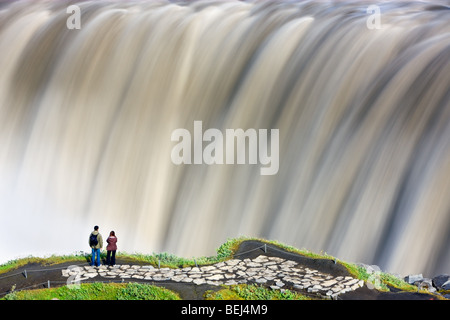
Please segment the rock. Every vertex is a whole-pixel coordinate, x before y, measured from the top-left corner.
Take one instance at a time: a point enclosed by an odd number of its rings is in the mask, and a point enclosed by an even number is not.
[[[450,280],[448,281],[442,285],[443,290],[450,290]]]
[[[197,273],[201,273],[201,270],[197,267],[193,267],[189,272],[190,274]]]
[[[252,268],[257,268],[262,267],[262,264],[257,262],[249,262],[248,264],[247,262],[247,267]]]
[[[418,274],[416,275],[409,275],[404,278],[405,281],[410,284],[415,284],[413,283],[419,282],[423,280],[423,278],[422,274]]]
[[[236,265],[240,263],[238,262],[242,261],[237,259],[233,259],[231,260],[225,261],[226,264],[231,266],[235,266]]]
[[[142,266],[141,269],[152,270],[156,269],[152,266],[150,265],[146,265],[148,266]]]
[[[333,279],[329,280],[328,280],[322,283],[323,288],[324,287],[328,287],[333,285],[337,283],[337,281]]]
[[[180,274],[182,275],[177,275],[173,277],[172,276],[172,280],[178,282],[182,280],[188,276],[184,274]]]
[[[208,280],[220,280],[224,278],[225,277],[221,274],[215,274],[211,276],[206,278]]]
[[[93,273],[88,273],[84,274],[84,277],[91,278],[93,278],[97,276],[98,275],[95,271],[95,273],[91,272]]]
[[[432,280],[430,279],[425,278],[424,280],[419,283],[418,287],[419,289],[428,290],[430,292],[436,292],[436,288],[434,286],[433,288]]]
[[[348,281],[347,281],[343,283],[342,284],[346,286],[351,286],[359,282],[359,280],[357,279],[353,279]]]
[[[206,283],[206,280],[202,278],[198,278],[200,279],[194,279],[193,282],[194,284],[199,285]]]
[[[432,281],[434,287],[438,290],[450,290],[450,275],[442,274],[444,275],[439,275],[433,278]],[[445,285],[445,289],[444,287]]]
[[[226,265],[225,264],[224,262],[220,262],[216,264],[215,265],[216,268],[220,268]]]
[[[213,266],[203,266],[205,267],[201,267],[200,270],[202,272],[206,272],[217,269]]]

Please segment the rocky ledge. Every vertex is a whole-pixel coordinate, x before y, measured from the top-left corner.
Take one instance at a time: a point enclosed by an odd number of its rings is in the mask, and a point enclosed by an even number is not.
[[[431,293],[445,292],[450,291],[450,275],[445,274],[436,276],[432,278],[427,278],[420,274],[414,274],[403,277],[404,281],[412,285],[416,285],[418,290],[426,290]],[[377,274],[381,273],[380,267],[376,265],[370,265],[359,263],[358,265],[365,268],[367,273],[370,275],[373,275],[374,283],[376,283]],[[450,299],[450,293],[445,293],[447,294],[442,294],[443,298]],[[400,279],[402,279],[401,275],[395,275]]]

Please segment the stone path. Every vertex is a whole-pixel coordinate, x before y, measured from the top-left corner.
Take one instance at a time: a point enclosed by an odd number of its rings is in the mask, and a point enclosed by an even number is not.
[[[234,259],[212,265],[197,267],[190,267],[174,269],[170,268],[156,268],[152,266],[126,265],[105,266],[95,267],[87,266],[61,270],[63,275],[73,281],[83,281],[95,278],[131,280],[152,281],[172,281],[182,283],[192,283],[198,285],[206,284],[213,285],[231,285],[247,283],[265,284],[274,289],[282,290],[287,287],[294,290],[303,291],[334,299],[340,294],[355,290],[363,286],[364,281],[347,276],[334,277],[324,273],[301,266],[297,262],[276,257],[269,257],[261,255],[253,259]]]

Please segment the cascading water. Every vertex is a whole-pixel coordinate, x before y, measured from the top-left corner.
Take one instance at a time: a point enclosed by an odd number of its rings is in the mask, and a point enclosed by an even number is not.
[[[369,2],[311,1],[217,1],[24,1],[0,3],[0,259],[6,260],[20,256],[88,250],[88,235],[96,224],[105,238],[111,229],[117,231],[119,251],[151,253],[165,251],[186,257],[209,255],[228,238],[244,235],[268,238],[313,251],[324,251],[343,260],[378,264],[385,270],[398,273],[449,273],[450,265],[450,9],[444,2],[403,2],[371,3],[377,10],[369,11]],[[226,164],[175,164],[171,156],[177,143],[171,138],[174,131],[181,128],[194,134],[194,123],[201,122],[203,131],[212,128],[225,136],[227,129],[267,129],[269,145],[271,129],[279,130],[278,171],[270,175],[261,174],[262,163]],[[69,28],[74,11],[66,10],[71,4],[79,8],[80,28]],[[192,154],[211,143],[205,140],[192,149]]]

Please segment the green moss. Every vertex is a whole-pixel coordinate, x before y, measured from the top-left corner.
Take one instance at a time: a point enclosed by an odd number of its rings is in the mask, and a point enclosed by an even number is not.
[[[262,286],[256,285],[250,284],[252,285],[240,284],[242,285],[225,286],[221,289],[217,291],[207,291],[205,294],[205,299],[208,300],[309,300],[309,298],[296,292],[288,290],[275,290]]]
[[[61,256],[53,255],[49,257],[44,258],[31,256],[19,259],[11,260],[4,264],[0,265],[0,274],[8,272],[29,264],[37,264],[47,266],[55,265],[67,262],[84,262],[89,261],[90,255],[81,252],[71,255],[67,255]]]

